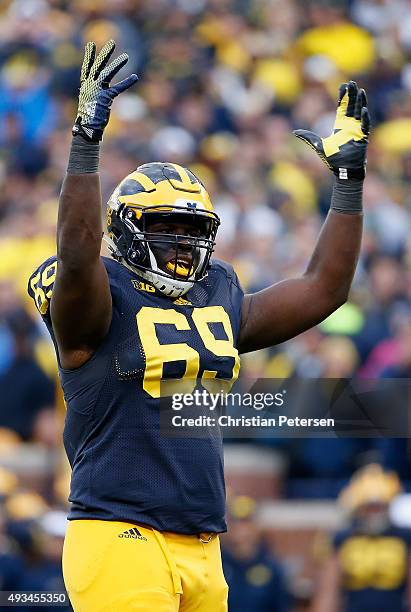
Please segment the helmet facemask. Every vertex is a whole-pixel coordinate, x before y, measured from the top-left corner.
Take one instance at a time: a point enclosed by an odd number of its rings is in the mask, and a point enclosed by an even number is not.
[[[187,205],[151,205],[143,210],[125,205],[118,210],[116,215],[121,225],[121,232],[116,232],[116,224],[113,218],[111,225],[112,242],[122,242],[120,251],[125,265],[150,282],[161,292],[171,297],[179,297],[189,291],[195,282],[201,280],[206,276],[215,243],[215,238],[219,222],[218,216],[213,212],[196,209],[190,209]],[[186,226],[185,234],[169,233],[166,226],[174,226]],[[157,225],[162,231],[153,231]]]

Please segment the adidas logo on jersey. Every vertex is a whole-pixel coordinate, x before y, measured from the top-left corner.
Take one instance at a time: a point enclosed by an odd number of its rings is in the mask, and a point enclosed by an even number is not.
[[[134,539],[138,539],[143,541],[147,541],[147,538],[141,535],[141,534],[137,528],[132,528],[132,529],[124,531],[118,535],[119,538]]]

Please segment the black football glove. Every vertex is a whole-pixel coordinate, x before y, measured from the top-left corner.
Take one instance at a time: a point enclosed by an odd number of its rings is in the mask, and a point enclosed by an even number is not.
[[[110,58],[115,48],[114,40],[109,40],[104,46],[96,58],[96,46],[94,42],[88,42],[85,47],[85,52],[81,71],[79,101],[77,116],[73,131],[73,135],[79,134],[88,141],[102,141],[103,132],[109,120],[111,105],[115,97],[133,85],[139,79],[135,73],[114,85],[110,86],[110,81],[128,61],[128,55],[124,53],[107,65]]]
[[[353,80],[340,86],[339,98],[336,117],[333,132],[330,136],[323,138],[310,131],[304,130],[295,130],[294,134],[312,147],[325,163],[339,179],[348,179],[353,178],[364,179],[366,169],[366,157],[370,124],[366,94],[364,89],[359,89]]]

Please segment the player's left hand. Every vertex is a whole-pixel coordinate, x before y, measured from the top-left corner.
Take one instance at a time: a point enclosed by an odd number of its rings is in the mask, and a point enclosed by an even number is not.
[[[353,80],[346,84],[341,84],[339,92],[339,98],[335,122],[332,135],[322,138],[313,132],[305,130],[295,130],[294,134],[311,146],[338,178],[343,179],[357,178],[362,180],[365,176],[366,166],[366,158],[370,121],[365,90],[359,88]]]

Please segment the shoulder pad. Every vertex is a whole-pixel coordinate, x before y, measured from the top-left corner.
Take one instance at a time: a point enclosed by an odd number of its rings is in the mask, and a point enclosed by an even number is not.
[[[232,265],[227,262],[217,259],[213,259],[211,265],[211,270],[221,274],[221,273],[226,276],[229,282],[234,282],[237,286],[241,286],[240,285],[237,275]]]
[[[111,257],[103,256],[101,258],[109,276],[109,277],[113,278],[117,277],[124,268],[124,266]]]
[[[211,264],[211,269],[224,272],[227,276],[231,276],[234,274],[234,270],[231,264],[221,260],[213,258]]]

